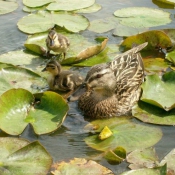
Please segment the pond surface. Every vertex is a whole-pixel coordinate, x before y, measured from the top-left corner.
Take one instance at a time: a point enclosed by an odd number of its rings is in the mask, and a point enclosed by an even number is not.
[[[84,132],[83,128],[88,122],[84,120],[84,118],[79,110],[77,109],[77,102],[69,103],[70,109],[68,113],[67,117],[60,129],[53,133],[48,135],[36,136],[33,131],[29,125],[20,137],[25,138],[31,141],[39,140],[52,156],[55,162],[64,160],[66,161],[75,157],[86,158],[90,156],[94,156],[98,154],[98,152],[88,147],[83,140],[83,139],[90,134]],[[23,45],[27,37],[27,35],[19,31],[16,24],[19,19],[23,16],[28,14],[22,11],[23,6],[21,1],[18,1],[20,7],[15,11],[5,15],[0,15],[0,34],[1,38],[0,47],[0,54],[15,50],[24,49]],[[92,20],[100,18],[104,18],[112,15],[114,11],[121,8],[137,6],[142,7],[164,8],[164,10],[171,13],[172,23],[165,26],[159,26],[152,29],[175,28],[175,19],[174,21],[175,10],[170,6],[160,5],[156,5],[154,0],[153,1],[149,0],[97,0],[96,2],[103,7],[99,12],[85,15],[89,20]],[[160,142],[155,145],[156,150],[161,160],[171,149],[175,148],[175,130],[173,126],[154,126],[157,127],[161,127],[164,135]],[[99,163],[109,168],[117,175],[127,170],[128,163],[124,162],[119,165],[110,165],[106,160],[102,159]],[[108,32],[102,35],[107,37],[108,35],[110,43],[119,43],[123,39],[120,37],[113,37],[111,32]],[[95,39],[94,38],[99,35],[89,31],[85,31],[81,34],[91,39]],[[133,118],[137,123],[144,123]],[[2,136],[8,136],[4,133],[1,133]]]

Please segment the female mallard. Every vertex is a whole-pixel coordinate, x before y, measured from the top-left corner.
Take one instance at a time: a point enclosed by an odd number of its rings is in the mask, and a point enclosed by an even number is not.
[[[144,43],[137,46],[126,52],[115,57],[113,61],[105,64],[101,64],[93,66],[87,74],[84,84],[81,86],[81,90],[83,87],[85,91],[79,98],[78,107],[83,111],[86,116],[93,118],[103,118],[108,117],[125,115],[130,113],[133,106],[139,99],[141,91],[140,85],[142,84],[144,77],[144,69],[141,55],[140,55],[139,51],[143,49],[149,43]],[[77,99],[79,92],[79,88],[73,95],[69,97],[70,101]]]
[[[52,90],[68,91],[72,91],[76,89],[76,88],[82,84],[83,80],[83,79],[77,72],[71,71],[61,71],[61,65],[56,61],[49,61],[46,66],[42,71],[46,71],[50,72],[51,76],[47,78],[49,79],[48,80],[49,88]]]
[[[50,49],[51,50],[55,52],[57,52],[61,54],[63,53],[63,58],[65,58],[66,54],[67,51],[70,45],[70,43],[67,37],[64,36],[58,33],[53,29],[48,33],[48,35],[46,39],[46,44],[48,51],[47,50],[47,55],[51,54],[50,53]]]

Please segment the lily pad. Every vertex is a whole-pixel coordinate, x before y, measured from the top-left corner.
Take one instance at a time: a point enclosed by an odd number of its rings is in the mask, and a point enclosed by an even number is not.
[[[56,93],[47,91],[48,92],[44,92],[40,103],[33,106],[34,102],[34,97],[29,91],[22,89],[12,89],[8,91],[7,91],[1,95],[0,100],[0,109],[4,109],[0,111],[0,128],[5,132],[12,135],[18,135],[22,133],[26,126],[30,123],[33,127],[36,134],[43,134],[51,132],[57,129],[62,123],[63,122],[68,110],[68,106],[65,101],[61,96]]]
[[[174,108],[175,108],[175,94],[174,90],[175,86],[175,80],[171,79],[169,81],[165,82],[161,81],[158,75],[154,74],[155,75],[150,75],[146,76],[146,80],[142,85],[143,92],[142,95],[141,100],[148,103],[159,107],[164,109],[164,110],[168,111]],[[175,72],[172,72],[172,74],[175,74]],[[170,85],[171,87],[168,86]],[[170,74],[169,72],[168,74]]]
[[[61,27],[63,27],[69,31],[74,32],[78,32],[84,30],[88,27],[89,23],[88,19],[81,15],[69,13],[61,12],[50,13],[48,12],[41,11],[35,14],[31,14],[27,16],[24,17],[18,21],[17,25],[20,30],[26,33],[32,34],[37,33],[44,32],[51,28],[53,28],[55,24]]]
[[[18,4],[16,2],[12,1],[8,1],[0,0],[0,14],[4,14],[9,13],[17,9],[18,8]]]
[[[119,19],[121,24],[137,28],[150,27],[163,25],[167,24],[171,22],[170,15],[171,14],[162,10],[150,8],[144,7],[130,7],[126,8],[120,9],[114,12],[114,15]]]
[[[173,63],[174,66],[175,64],[175,50],[172,51],[168,53],[167,53],[165,58],[169,61]]]
[[[2,155],[1,153],[0,162],[1,163],[0,170],[0,174],[3,175],[7,175],[16,174],[21,175],[25,174],[38,175],[36,174],[44,175],[48,172],[52,163],[52,159],[50,155],[38,141],[31,143],[23,139],[13,138],[3,137],[5,138],[0,138],[0,148]]]
[[[93,13],[98,11],[102,8],[101,5],[94,3],[96,4],[93,4],[92,6],[85,8],[74,11],[77,13]]]
[[[59,175],[78,174],[85,175],[89,174],[100,175],[114,175],[114,173],[112,171],[105,167],[95,162],[95,161],[83,159],[84,158],[74,158],[74,159],[67,163],[63,161],[64,162],[59,163],[55,163],[53,166],[54,170],[52,172],[53,175]]]
[[[158,166],[159,164],[159,160],[154,148],[150,147],[152,148],[148,148],[141,150],[136,150],[130,153],[127,157],[127,162],[132,163],[129,166],[129,168],[133,169],[148,168],[154,168]]]
[[[43,91],[42,89],[44,89],[47,85],[47,80],[42,77],[34,72],[33,72],[30,70],[24,68],[18,67],[14,67],[14,66],[12,67],[8,67],[1,69],[0,74],[0,80],[1,78],[0,87],[0,94],[1,94],[7,90],[11,88],[23,88],[28,90],[33,93],[35,93]]]
[[[139,102],[138,104],[133,107],[132,111],[132,115],[142,121],[148,123],[158,124],[163,125],[175,125],[175,110],[173,109],[169,111],[165,111],[165,110],[150,104],[142,102]]]
[[[96,120],[91,123],[93,128],[95,128],[94,131],[97,132],[101,131],[101,130],[104,126],[108,126],[108,128],[112,131],[113,135],[110,137],[102,141],[98,138],[98,134],[93,135],[86,138],[85,139],[86,144],[95,149],[102,151],[106,151],[110,149],[114,150],[117,146],[121,146],[126,149],[126,152],[129,152],[135,150],[135,149],[144,148],[151,146],[158,142],[161,138],[162,137],[162,133],[160,129],[137,124],[131,122],[125,118],[109,118],[111,119],[100,120]]]
[[[138,45],[145,42],[148,42],[148,44],[146,48],[147,50],[151,50],[159,47],[161,48],[165,48],[172,47],[172,43],[171,40],[164,32],[156,30],[152,30],[154,31],[150,31],[144,32],[142,33],[137,35],[131,36],[125,39],[121,44],[121,46],[125,47],[125,50],[132,48],[133,44],[138,44]]]
[[[96,41],[92,42],[90,42],[85,38],[82,36],[78,34],[73,34],[60,31],[57,31],[60,33],[66,36],[70,41],[70,47],[66,55],[67,58],[64,60],[62,60],[61,64],[73,64],[79,62],[88,58],[99,53],[100,52],[104,49],[107,43],[108,39],[106,38],[103,39],[101,43],[97,43]],[[41,47],[43,48],[47,47],[45,45],[45,40],[48,34],[49,33],[44,33],[40,34],[36,34],[28,38],[26,42],[25,43],[25,47],[30,50],[39,54],[41,54]],[[57,54],[55,53],[53,52],[53,54]]]
[[[46,9],[46,6],[36,7],[32,7],[24,6],[23,9],[24,12],[28,12],[29,13],[41,10],[41,11]]]
[[[55,1],[56,0],[41,0],[43,1],[39,0],[23,0],[23,4],[29,7],[40,7]]]
[[[157,1],[169,4],[174,5],[175,5],[175,0],[157,0]]]
[[[83,0],[73,0],[75,1],[69,0],[55,0],[57,1],[50,4],[47,6],[47,10],[54,11],[58,11],[62,10],[67,11],[71,11],[80,9],[92,6],[95,2],[95,0],[87,0],[89,1]]]

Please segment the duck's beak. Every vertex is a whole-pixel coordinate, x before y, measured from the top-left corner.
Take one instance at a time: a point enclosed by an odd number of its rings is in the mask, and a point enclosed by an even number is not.
[[[42,72],[47,71],[46,66],[42,71]]]
[[[86,92],[87,88],[86,83],[84,83],[77,88],[79,89],[76,89],[76,91],[66,99],[69,101],[70,103],[70,101],[74,101],[78,100],[81,95]]]
[[[50,42],[50,46],[54,46],[54,44],[55,44],[53,39],[51,39]]]

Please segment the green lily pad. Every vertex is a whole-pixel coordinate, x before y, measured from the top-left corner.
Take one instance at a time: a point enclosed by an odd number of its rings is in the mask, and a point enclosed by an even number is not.
[[[130,8],[126,8],[120,9],[114,12],[114,15],[119,19],[121,24],[137,28],[150,27],[163,25],[167,24],[171,22],[170,15],[171,14],[162,10],[150,8],[142,7],[128,7]]]
[[[5,138],[0,138],[0,148],[2,155],[1,153],[0,162],[1,166],[0,167],[0,174],[3,175],[7,175],[16,174],[21,175],[25,174],[38,175],[36,174],[44,175],[48,172],[52,163],[52,159],[50,155],[38,141],[31,143],[23,139],[13,138],[3,137]]]
[[[7,90],[13,88],[23,88],[28,90],[33,93],[35,93],[43,91],[42,89],[44,89],[47,85],[47,80],[42,77],[34,72],[33,72],[30,70],[24,68],[18,67],[14,67],[14,66],[12,67],[8,67],[1,69],[0,74],[0,80],[1,78],[0,85],[0,94],[1,94]]]
[[[171,79],[169,81],[165,82],[161,81],[158,75],[154,74],[155,75],[150,75],[146,76],[146,80],[142,85],[143,92],[142,95],[141,100],[143,101],[159,107],[164,109],[164,110],[168,111],[174,108],[175,106],[175,94],[174,90],[175,86],[175,80]],[[175,74],[175,72],[171,72],[174,74]],[[168,86],[170,85],[171,87]],[[169,72],[168,74],[170,74]]]
[[[127,162],[132,163],[129,166],[129,168],[133,169],[148,168],[154,168],[158,166],[159,164],[159,160],[154,148],[145,148],[147,149],[137,150],[136,150],[130,153],[127,157]]]
[[[144,148],[151,146],[158,142],[161,138],[162,137],[162,133],[160,129],[137,124],[130,122],[128,119],[124,118],[109,118],[111,119],[100,120],[96,120],[91,123],[93,128],[95,128],[94,132],[98,132],[101,131],[104,126],[108,126],[111,131],[112,131],[113,135],[110,137],[102,141],[98,138],[98,134],[93,135],[86,138],[85,139],[86,144],[95,149],[102,151],[106,151],[110,149],[114,150],[117,146],[121,146],[126,149],[126,152],[129,152],[135,150],[135,149]]]
[[[13,1],[12,3],[12,1],[8,1],[0,0],[0,14],[4,14],[9,13],[17,9],[18,8],[18,4],[17,3]]]
[[[102,8],[101,5],[94,3],[96,4],[93,4],[92,6],[85,8],[74,11],[77,13],[93,13],[98,11]]]
[[[74,34],[68,33],[61,31],[57,31],[60,33],[66,36],[70,41],[70,47],[66,55],[66,59],[62,60],[61,64],[73,64],[79,62],[88,58],[99,53],[100,52],[104,49],[107,43],[108,39],[106,38],[103,39],[101,43],[97,43],[96,41],[92,42],[90,42],[85,38],[82,36],[78,34]],[[41,52],[40,48],[44,48],[46,47],[45,40],[48,34],[49,33],[43,33],[39,34],[36,34],[28,38],[26,42],[25,43],[25,47],[30,50],[39,54],[41,54]],[[57,53],[51,52],[55,54]]]
[[[92,6],[95,2],[95,0],[87,0],[89,1],[83,0],[84,1],[80,0],[73,0],[75,1],[69,0],[55,0],[57,1],[50,4],[47,6],[47,10],[54,11],[58,11],[62,10],[67,11],[71,11],[80,9]]]
[[[67,163],[63,161],[64,162],[58,163],[56,163],[53,165],[54,169],[52,172],[53,175],[66,175],[70,174],[71,175],[75,174],[80,175],[78,174],[85,175],[89,174],[100,175],[114,175],[112,171],[105,167],[95,162],[95,161],[83,159],[84,158],[74,158],[74,159]]]
[[[61,27],[63,27],[69,31],[74,32],[78,32],[84,30],[88,27],[89,23],[88,19],[81,15],[68,13],[62,12],[49,13],[47,12],[41,11],[35,14],[31,14],[27,16],[24,17],[18,21],[17,25],[20,30],[26,33],[32,34],[37,33],[44,32],[51,28],[53,28],[55,24]]]
[[[24,6],[23,9],[24,12],[28,12],[29,13],[41,10],[41,11],[46,9],[46,6],[36,7],[32,7]]]
[[[169,4],[174,5],[175,5],[175,0],[157,0],[157,1]]]
[[[29,7],[40,7],[55,1],[56,0],[41,0],[43,1],[39,0],[23,0],[23,4]]]
[[[173,109],[169,111],[165,111],[165,110],[150,104],[142,102],[139,102],[138,105],[135,105],[132,110],[132,115],[142,121],[146,123],[150,123],[164,125],[175,125],[175,110]]]
[[[57,129],[62,123],[63,122],[68,110],[68,106],[65,101],[61,96],[56,93],[52,92],[44,92],[40,103],[33,106],[34,102],[34,97],[29,91],[22,89],[12,89],[8,91],[7,91],[1,95],[0,100],[0,109],[4,109],[0,111],[0,128],[5,132],[12,135],[18,135],[22,133],[26,126],[30,123],[33,127],[36,134],[43,134],[51,132]]]
[[[166,59],[174,64],[172,65],[175,65],[175,50],[174,50],[166,54],[165,60]]]
[[[156,48],[158,47],[165,48],[172,47],[172,43],[171,40],[164,32],[156,30],[152,30],[154,31],[150,31],[144,32],[142,33],[137,35],[131,36],[125,39],[121,44],[121,46],[125,47],[125,50],[127,50],[131,48],[132,48],[133,44],[138,44],[138,45],[145,42],[148,42],[148,44],[146,48],[147,50],[151,50]]]

